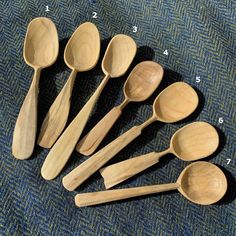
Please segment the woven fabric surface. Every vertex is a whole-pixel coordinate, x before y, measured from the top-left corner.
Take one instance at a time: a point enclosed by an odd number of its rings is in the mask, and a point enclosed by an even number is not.
[[[220,235],[236,235],[235,177],[236,173],[235,163],[236,131],[236,70],[236,2],[232,0],[198,0],[181,1],[119,0],[115,1],[101,0],[60,1],[30,0],[21,1],[2,0],[0,4],[0,49],[0,96],[0,148],[1,152],[0,171],[0,235],[155,235]],[[153,151],[161,151],[168,147],[172,134],[181,127],[194,121],[207,121],[216,127],[220,136],[220,146],[216,153],[205,160],[219,165],[226,174],[229,185],[229,190],[221,202],[210,206],[202,206],[191,203],[176,191],[148,196],[85,208],[77,208],[74,203],[75,193],[103,190],[104,187],[101,176],[97,173],[75,191],[67,192],[60,183],[63,176],[87,158],[75,152],[60,175],[54,181],[45,181],[39,173],[48,150],[36,146],[31,158],[24,161],[16,160],[11,153],[12,136],[17,115],[30,85],[33,69],[26,65],[23,58],[23,45],[27,26],[32,19],[41,16],[46,16],[53,20],[57,28],[60,41],[60,52],[56,63],[41,73],[38,112],[38,124],[39,128],[50,106],[68,78],[70,70],[63,61],[63,52],[66,44],[75,29],[83,22],[90,21],[96,24],[101,34],[102,48],[99,62],[93,70],[78,74],[73,91],[71,111],[68,123],[72,120],[95,90],[103,78],[101,67],[101,61],[110,38],[119,33],[130,35],[138,45],[137,55],[129,70],[123,77],[110,80],[101,95],[83,134],[90,130],[112,107],[119,104],[123,98],[122,87],[129,72],[136,64],[144,60],[155,60],[165,68],[165,74],[162,83],[152,97],[141,103],[131,103],[123,112],[122,116],[112,129],[101,145],[102,147],[133,126],[141,123],[151,115],[153,100],[163,88],[176,81],[184,81],[195,87],[201,102],[196,112],[185,120],[174,124],[154,123],[144,130],[142,135],[120,152],[110,163],[116,162]],[[120,188],[174,182],[187,163],[182,161],[172,155],[168,155],[156,165],[115,188]],[[93,18],[93,12],[97,12],[97,18]]]

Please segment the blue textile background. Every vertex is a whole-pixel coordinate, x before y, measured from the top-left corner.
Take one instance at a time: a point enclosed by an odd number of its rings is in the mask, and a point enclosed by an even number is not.
[[[72,0],[64,1],[29,0],[21,1],[1,0],[0,11],[1,28],[0,41],[0,86],[1,90],[0,111],[0,148],[1,152],[0,171],[0,235],[151,235],[236,235],[235,181],[236,113],[236,97],[235,93],[236,73],[236,2],[232,0],[201,0],[177,1],[123,0],[111,1],[107,0],[79,1]],[[62,187],[61,178],[86,158],[75,152],[61,174],[54,181],[45,181],[40,175],[40,169],[48,151],[37,146],[31,158],[25,162],[14,159],[11,153],[12,134],[18,113],[31,82],[33,71],[24,61],[22,55],[24,38],[28,24],[34,17],[46,16],[52,19],[57,27],[60,40],[60,54],[56,63],[42,72],[40,83],[39,106],[39,127],[50,106],[67,79],[70,72],[63,60],[63,51],[68,39],[76,28],[85,21],[90,21],[96,24],[101,33],[102,43],[101,59],[95,69],[89,72],[78,74],[73,92],[72,105],[69,121],[74,117],[95,90],[102,78],[101,60],[110,38],[119,33],[123,33],[132,36],[139,46],[137,55],[130,69],[143,60],[155,60],[165,67],[165,75],[161,85],[152,97],[143,103],[131,104],[124,110],[122,117],[113,128],[102,144],[104,145],[134,125],[143,122],[152,112],[151,104],[159,92],[169,84],[181,80],[187,82],[196,89],[200,97],[199,109],[190,117],[175,124],[166,124],[156,123],[145,129],[142,135],[117,155],[111,163],[155,150],[160,151],[168,147],[171,136],[177,129],[193,121],[201,120],[209,122],[217,127],[221,140],[221,144],[217,152],[206,160],[218,164],[225,172],[229,182],[229,191],[220,203],[210,206],[195,205],[184,198],[176,191],[80,209],[74,206],[74,197],[76,193],[103,190],[104,186],[99,173],[95,175],[74,192],[68,192]],[[138,186],[159,183],[174,182],[187,163],[180,160],[171,155],[167,155],[156,165],[143,173],[116,187]],[[84,134],[114,106],[120,103],[123,98],[122,87],[128,73],[121,78],[111,79],[107,85],[85,130]],[[92,18],[93,12],[97,12],[97,18]],[[133,32],[133,26],[137,26],[137,32]],[[196,83],[196,77],[200,77],[200,83]],[[223,123],[219,123],[219,118],[223,118]],[[168,50],[168,56],[162,53]],[[47,5],[50,11],[45,12]],[[227,164],[229,158],[231,162]]]

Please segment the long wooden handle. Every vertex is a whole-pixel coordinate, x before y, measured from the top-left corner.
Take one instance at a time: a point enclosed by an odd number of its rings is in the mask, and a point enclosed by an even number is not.
[[[103,178],[104,178],[104,182],[106,189],[110,188],[122,182],[135,175],[144,170],[157,163],[161,157],[167,153],[166,151],[158,153],[154,152],[153,152],[140,156],[123,161],[106,167],[100,170],[100,172]]]
[[[70,103],[73,87],[77,72],[76,70],[73,70],[70,75],[70,76],[67,81],[63,88],[60,92],[51,106],[43,122],[38,139],[38,145],[39,145],[45,148],[50,148],[58,138],[65,126],[68,118],[70,107]]]
[[[33,152],[36,138],[37,126],[37,113],[38,93],[38,89],[40,73],[40,69],[36,69],[33,78],[31,85],[21,108],[16,122],[14,131],[13,136],[12,148],[12,152],[15,158],[20,159],[26,159],[30,157]]]
[[[119,105],[120,106],[115,107],[103,117],[83,139],[77,144],[76,149],[79,152],[84,155],[88,156],[94,153],[94,152],[105,137],[116,121],[120,116],[122,113],[122,109],[124,106],[123,107]]]
[[[172,183],[168,184],[155,185],[140,187],[123,189],[111,190],[97,192],[77,194],[75,197],[75,204],[79,207],[89,206],[108,202],[120,200],[134,197],[146,195],[150,194],[163,192],[178,189],[180,184],[176,183]]]
[[[121,150],[128,144],[138,136],[141,134],[141,130],[142,130],[140,126],[135,126],[122,135],[117,138],[92,156],[77,167],[64,177],[62,181],[65,188],[70,191],[74,190],[104,165],[110,160]]]
[[[61,171],[67,162],[76,145],[83,130],[87,122],[95,104],[98,98],[109,78],[107,74],[95,92],[89,100],[62,134],[50,151],[45,160],[42,167],[41,171],[42,177],[48,180],[55,178]]]

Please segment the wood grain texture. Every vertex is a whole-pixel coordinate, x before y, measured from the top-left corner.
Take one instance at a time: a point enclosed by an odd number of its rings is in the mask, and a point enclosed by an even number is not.
[[[163,77],[164,71],[161,65],[155,62],[149,61],[144,61],[135,66],[128,77],[124,85],[123,90],[125,98],[123,102],[119,106],[115,107],[97,123],[94,127],[78,144],[76,148],[79,152],[85,155],[90,155],[94,152],[105,137],[116,121],[120,116],[124,107],[128,105],[129,102],[139,102],[143,101],[152,95],[160,83]]]
[[[50,148],[55,142],[65,127],[68,118],[70,107],[70,102],[74,84],[77,72],[87,71],[93,68],[97,63],[99,57],[100,51],[100,37],[99,32],[95,25],[89,22],[86,22],[79,26],[76,30],[72,35],[66,46],[64,54],[64,59],[68,67],[72,69],[72,73],[61,91],[51,106],[42,124],[38,140],[39,145],[46,148]]]
[[[41,171],[43,178],[48,179],[52,179],[56,177],[64,167],[76,145],[85,126],[93,109],[93,108],[103,89],[111,76],[113,77],[120,76],[125,73],[132,61],[135,55],[136,51],[136,45],[133,39],[128,36],[124,35],[116,35],[110,42],[105,53],[102,63],[102,67],[105,74],[105,77],[95,92],[74,119],[55,144],[44,161]],[[106,56],[113,60],[111,60],[109,65],[107,61]],[[122,60],[125,58],[124,62]],[[104,63],[106,64],[104,67]]]
[[[59,47],[58,37],[56,28],[54,24],[50,19],[43,17],[39,17],[31,21],[27,29],[26,36],[24,44],[24,51],[23,55],[26,63],[30,66],[34,68],[35,73],[29,90],[26,96],[22,106],[19,113],[15,126],[14,133],[13,132],[12,151],[13,155],[18,159],[26,159],[30,157],[33,152],[36,138],[37,126],[37,118],[38,88],[40,73],[42,69],[51,65],[54,63],[58,55]]]
[[[98,170],[110,160],[121,150],[129,143],[141,134],[141,129],[140,125],[132,128],[128,131],[110,143],[81,164],[65,176],[62,180],[63,185],[67,190],[71,191],[75,189],[79,186],[93,174]]]
[[[38,140],[38,145],[45,148],[50,148],[54,143],[57,139],[63,130],[66,124],[69,113],[70,107],[70,102],[73,88],[75,79],[77,74],[76,70],[72,70],[71,74],[63,88],[58,95],[51,106],[42,124],[39,135]]]
[[[107,74],[99,86],[96,91],[85,105],[62,134],[52,148],[48,154],[44,162],[41,170],[41,174],[43,178],[49,180],[55,178],[61,171],[65,165],[74,149],[83,130],[86,124],[92,110],[98,98],[109,78]]]
[[[104,178],[104,182],[106,189],[108,189],[130,178],[138,173],[139,173],[153,165],[159,162],[159,159],[164,155],[170,151],[168,150],[160,153],[153,152],[143,155],[136,157],[120,162],[114,164],[101,169],[100,172],[103,178]]]
[[[89,206],[119,200],[156,193],[178,189],[181,194],[189,200],[197,204],[206,205],[213,204],[217,202],[225,195],[227,188],[227,181],[225,176],[221,169],[215,165],[208,162],[201,162],[203,161],[193,163],[186,167],[181,173],[176,183],[164,184],[122,189],[102,191],[98,192],[77,194],[75,197],[75,203],[78,207]]]
[[[172,184],[153,185],[141,187],[123,189],[111,190],[97,192],[76,194],[75,198],[75,202],[76,206],[81,207],[89,206],[94,205],[125,199],[141,196],[147,195],[155,193],[163,192],[177,189],[180,185],[177,183],[170,183]]]
[[[171,139],[170,143],[170,147],[166,150],[159,153],[153,152],[116,163],[112,165],[106,167],[100,170],[100,172],[104,180],[105,185],[107,189],[112,187],[119,183],[120,183],[137,174],[155,164],[159,161],[160,157],[169,153],[171,153],[175,155],[179,158],[185,161],[192,161],[201,159],[206,157],[214,153],[217,148],[219,144],[219,137],[217,132],[214,127],[209,124],[205,122],[194,122],[183,127],[175,132]]]

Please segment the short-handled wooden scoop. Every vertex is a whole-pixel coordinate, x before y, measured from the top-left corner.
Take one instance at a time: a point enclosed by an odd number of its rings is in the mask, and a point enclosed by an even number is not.
[[[85,155],[89,155],[93,153],[102,141],[113,125],[120,116],[124,107],[130,102],[140,102],[145,100],[152,95],[152,94],[156,89],[160,83],[162,79],[164,71],[162,67],[158,64],[154,62],[150,61],[144,61],[135,66],[135,67],[130,74],[124,85],[123,90],[125,97],[124,101],[119,105],[115,107],[102,118],[97,124],[77,145],[77,151]]]
[[[48,179],[52,179],[56,177],[64,167],[75,147],[85,126],[90,115],[97,100],[109,78],[111,77],[113,78],[121,76],[126,72],[132,61],[136,53],[136,44],[133,39],[128,36],[124,35],[118,35],[113,37],[108,46],[103,59],[102,63],[102,67],[105,74],[105,77],[95,92],[89,100],[66,129],[57,141],[50,151],[43,164],[41,171],[43,178]]]
[[[145,122],[139,126],[135,126],[110,143],[92,156],[64,177],[62,181],[64,186],[67,190],[72,191],[81,184],[104,165],[110,160],[121,150],[126,146],[133,140],[141,134],[142,130],[150,124],[157,120],[168,123],[176,122],[185,118],[191,114],[196,108],[198,104],[198,96],[194,89],[186,83],[182,82],[177,82],[164,89],[155,100],[153,106],[153,116]]]
[[[214,127],[209,124],[205,122],[194,122],[183,127],[176,132],[172,137],[170,143],[170,147],[166,150],[162,152],[153,152],[137,157],[133,158],[111,165],[100,170],[101,175],[103,176],[106,189],[110,188],[117,184],[122,182],[142,171],[159,162],[160,158],[164,155],[168,153],[172,153],[182,160],[187,161],[193,161],[201,159],[206,157],[212,154],[217,148],[219,144],[219,137],[217,132]]]
[[[34,149],[35,142],[36,138],[37,126],[37,114],[38,92],[40,73],[42,69],[48,67],[54,63],[58,55],[59,49],[59,43],[58,36],[56,28],[54,24],[50,19],[43,17],[33,19],[28,26],[25,39],[24,46],[24,50],[23,55],[26,63],[30,66],[34,68],[34,74],[32,82],[19,113],[15,126],[13,137],[12,148],[12,152],[14,156],[18,159],[26,159],[30,157]]]
[[[227,188],[227,180],[224,174],[220,168],[213,164],[208,162],[200,161],[189,165],[184,169],[175,183],[155,185],[132,188],[121,189],[79,194],[75,195],[75,204],[79,207],[89,206],[103,203],[125,199],[140,196],[157,193],[174,190],[178,190],[182,195],[190,201],[194,203],[202,205],[206,205],[213,204],[217,202],[225,195]]]
[[[59,136],[63,130],[66,124],[68,118],[70,107],[70,102],[75,79],[78,72],[82,72],[90,70],[96,65],[99,58],[100,50],[100,37],[99,32],[97,28],[94,24],[89,22],[85,22],[77,28],[75,32],[72,35],[66,46],[64,53],[64,60],[67,65],[72,71],[66,83],[51,106],[43,122],[38,139],[38,144],[43,147],[48,148],[52,146]]]

